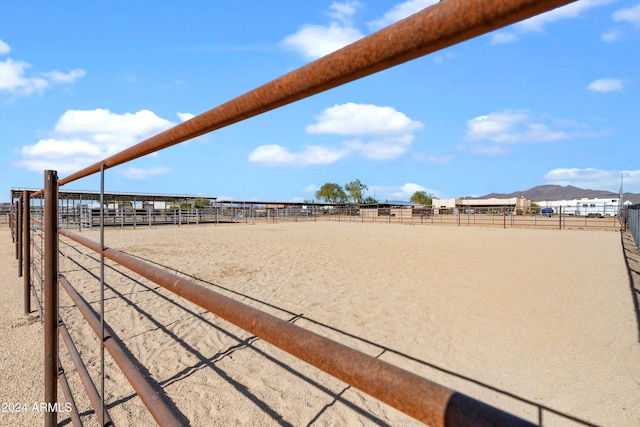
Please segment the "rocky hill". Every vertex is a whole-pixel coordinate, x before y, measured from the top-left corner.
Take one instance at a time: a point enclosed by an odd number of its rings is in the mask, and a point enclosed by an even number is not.
[[[539,201],[566,200],[577,199],[585,197],[603,198],[618,197],[618,193],[600,190],[583,189],[572,186],[548,185],[541,185],[522,191],[518,191],[506,194],[500,193],[491,193],[477,198],[501,198],[524,197],[532,201]],[[630,200],[633,204],[640,203],[640,194],[636,193],[623,193],[623,200]]]

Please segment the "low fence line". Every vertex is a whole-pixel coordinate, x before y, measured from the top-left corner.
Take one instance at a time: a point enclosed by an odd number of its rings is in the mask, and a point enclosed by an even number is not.
[[[465,425],[471,425],[479,419],[492,420],[498,425],[532,425],[528,422],[507,413],[360,352],[306,330],[302,328],[222,295],[114,249],[104,248],[105,257],[139,274],[155,283],[289,353],[411,416],[429,425],[446,425],[454,419]],[[60,230],[59,234],[69,238],[96,252],[100,252],[100,244],[66,230]]]
[[[277,223],[284,222],[310,222],[327,221],[373,223],[395,223],[419,225],[437,224],[462,226],[475,225],[508,228],[525,227],[565,229],[574,228],[593,228],[608,229],[620,227],[619,214],[592,212],[588,215],[576,215],[573,209],[566,208],[561,211],[550,213],[543,212],[544,208],[534,208],[518,213],[512,206],[498,206],[491,208],[477,208],[470,210],[451,208],[416,207],[368,208],[355,206],[329,205],[314,205],[310,204],[303,207],[273,208],[264,208],[259,205],[235,206],[215,206],[190,209],[129,209],[123,206],[104,209],[103,225],[113,227],[128,227],[160,225],[241,224]],[[59,226],[63,228],[92,229],[100,226],[100,208],[93,208],[90,213],[85,209],[67,209],[59,218]]]

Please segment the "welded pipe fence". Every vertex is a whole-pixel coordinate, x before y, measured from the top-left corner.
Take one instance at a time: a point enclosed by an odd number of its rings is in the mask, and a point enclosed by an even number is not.
[[[218,203],[208,206],[188,208],[156,208],[134,209],[127,205],[113,206],[108,202],[103,209],[85,206],[69,207],[61,202],[59,212],[59,227],[67,229],[92,229],[101,225],[112,227],[149,227],[157,225],[244,224],[296,222],[321,222],[376,223],[426,225],[482,226],[504,228],[548,228],[561,230],[586,228],[597,229],[621,229],[620,212],[617,206],[586,210],[582,207],[570,205],[552,209],[538,207],[523,209],[507,206],[464,208],[435,208],[431,206],[399,206],[373,207],[365,205],[347,204],[334,205],[313,203],[283,207],[271,207],[267,205],[247,202],[241,205],[232,203]]]
[[[625,208],[621,216],[623,224],[623,228],[629,231],[633,237],[635,241],[638,248],[640,248],[640,204],[635,204]]]
[[[446,0],[307,65],[62,179],[58,179],[56,171],[45,171],[43,190],[21,196],[11,214],[20,275],[25,274],[25,311],[31,311],[31,302],[27,307],[27,295],[33,294],[41,311],[44,325],[44,399],[49,409],[45,414],[45,426],[57,425],[58,379],[65,394],[69,389],[58,355],[58,338],[61,333],[78,372],[83,377],[82,359],[69,338],[58,308],[59,286],[63,287],[101,341],[100,349],[107,350],[158,424],[163,425],[182,425],[181,421],[151,379],[144,375],[104,319],[104,258],[109,259],[319,369],[431,426],[472,425],[532,425],[531,423],[426,379],[309,331],[140,260],[116,249],[104,247],[103,235],[105,221],[118,219],[117,211],[111,216],[101,197],[100,212],[101,242],[94,242],[62,226],[59,187],[84,177],[99,173],[101,177],[101,196],[104,192],[105,170],[257,115],[486,33],[571,2],[566,0]],[[96,313],[58,270],[59,236],[70,239],[96,252],[101,258],[101,313]],[[339,210],[321,215],[277,210],[264,212],[267,219],[317,220],[321,217],[357,219],[351,210]],[[100,393],[89,377],[82,380],[101,425],[110,425],[104,399],[104,366]],[[229,210],[212,210],[213,215],[232,221],[249,221],[248,211],[242,211],[240,217],[233,207],[228,217]],[[94,226],[94,212],[85,212],[86,217],[78,216],[81,230],[83,223]],[[74,425],[81,422],[70,394],[64,398],[75,407],[70,416]],[[31,212],[38,205],[41,218],[32,217]],[[251,219],[264,218],[263,214],[251,211]],[[187,218],[199,218],[200,213],[191,212]],[[123,227],[126,217],[124,211],[119,218]],[[385,219],[398,218],[389,211]],[[366,220],[362,212],[359,220]],[[184,213],[179,209],[178,218]]]

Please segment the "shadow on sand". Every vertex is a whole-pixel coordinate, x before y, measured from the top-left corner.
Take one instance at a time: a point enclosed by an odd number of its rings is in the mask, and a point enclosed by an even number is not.
[[[640,342],[640,252],[633,237],[629,231],[623,231],[621,234],[621,238],[623,254],[629,278],[629,285],[636,317],[638,336],[638,342]]]

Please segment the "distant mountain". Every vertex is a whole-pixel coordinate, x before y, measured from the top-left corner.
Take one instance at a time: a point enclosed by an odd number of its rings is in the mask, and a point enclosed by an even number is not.
[[[472,198],[502,198],[523,197],[535,202],[540,201],[567,200],[577,199],[585,197],[603,198],[618,197],[618,193],[600,190],[583,189],[572,186],[548,185],[540,185],[524,191],[518,191],[506,194],[500,193],[492,193],[479,197]],[[623,201],[630,200],[633,204],[640,203],[640,194],[636,193],[623,193]]]

